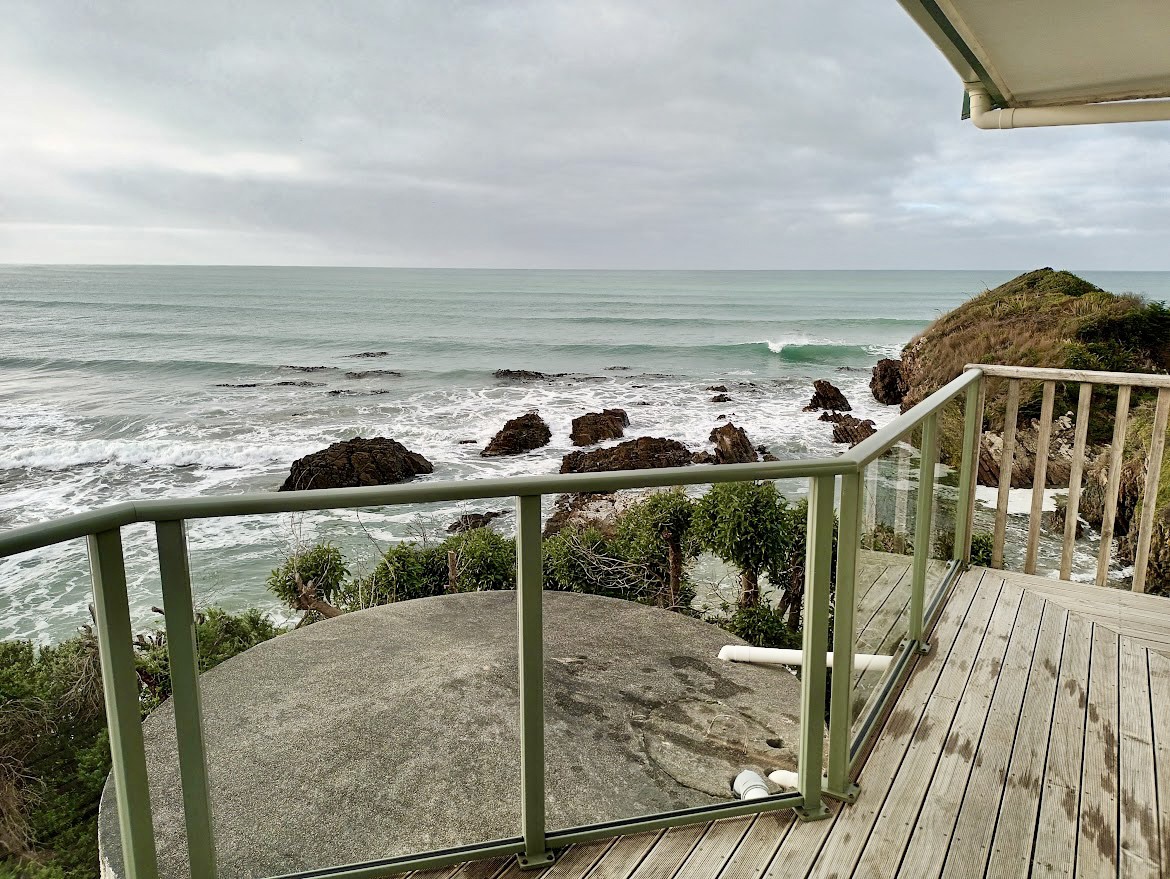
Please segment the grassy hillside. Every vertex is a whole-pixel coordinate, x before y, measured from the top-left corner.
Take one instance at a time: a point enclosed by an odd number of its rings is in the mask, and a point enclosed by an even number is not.
[[[961,373],[966,364],[981,362],[1014,365],[1131,372],[1170,372],[1170,310],[1162,303],[1149,302],[1136,295],[1109,293],[1070,273],[1046,268],[1032,271],[974,297],[938,319],[904,348],[903,372],[910,390],[902,405],[906,410]],[[1090,430],[1090,443],[1107,442],[1111,435],[1116,393],[1106,388],[1096,388]],[[988,429],[1002,431],[1006,381],[989,381],[987,404]],[[1031,381],[1022,387],[1019,423],[1025,424],[1039,415],[1041,386]],[[1057,385],[1056,415],[1076,410],[1078,388],[1075,384]],[[943,431],[945,452],[949,454],[957,432],[946,418]],[[1135,404],[1145,397],[1135,393]]]

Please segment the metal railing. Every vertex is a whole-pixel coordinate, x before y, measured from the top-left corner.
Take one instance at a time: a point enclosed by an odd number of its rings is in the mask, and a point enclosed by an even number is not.
[[[828,815],[822,796],[851,800],[857,791],[850,779],[861,751],[914,655],[924,650],[928,619],[968,557],[982,402],[982,370],[968,371],[840,457],[733,465],[459,481],[422,481],[404,485],[132,502],[0,533],[0,558],[83,537],[88,543],[125,876],[131,879],[156,879],[158,870],[120,529],[135,523],[155,524],[191,876],[209,879],[216,873],[214,835],[200,702],[195,624],[185,528],[186,520],[509,497],[517,498],[517,565],[521,792],[521,833],[514,838],[287,875],[301,877],[369,877],[515,853],[523,865],[540,866],[551,862],[555,848],[605,837],[790,807],[808,821]],[[551,831],[545,825],[541,498],[546,495],[794,478],[809,479],[798,781],[796,792]],[[850,699],[854,647],[855,587],[866,467],[913,430],[921,429],[920,486],[932,485],[937,461],[937,424],[940,410],[965,392],[966,415],[952,558],[946,578],[932,595],[926,595],[926,570],[933,492],[920,489],[906,640],[898,660],[855,734]],[[828,747],[825,761],[826,663],[831,602],[834,616],[833,639],[834,669],[828,701]],[[835,507],[840,496],[835,578],[832,571]]]
[[[1035,574],[1038,566],[1045,489],[1050,469],[1057,385],[1077,386],[1077,401],[1059,572],[1060,580],[1071,580],[1088,449],[1094,389],[1109,388],[1117,393],[1101,511],[1100,542],[1092,578],[1098,586],[1106,585],[1110,569],[1133,391],[1157,391],[1149,447],[1146,451],[1143,487],[1140,495],[1141,511],[1134,557],[1132,591],[1144,593],[1170,406],[1170,375],[1120,373],[988,365],[970,366],[989,378],[1007,381],[1004,406],[1004,425],[993,536],[992,567],[1003,568],[1010,490],[1019,436],[1017,426],[1024,383],[1040,383],[1041,395],[1033,468],[1026,548],[1022,564],[1023,573]]]

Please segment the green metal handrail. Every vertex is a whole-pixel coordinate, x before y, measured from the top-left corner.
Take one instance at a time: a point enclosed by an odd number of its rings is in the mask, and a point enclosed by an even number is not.
[[[515,838],[288,875],[356,879],[516,853],[524,867],[551,863],[553,848],[615,835],[791,807],[806,821],[828,816],[822,796],[851,800],[857,788],[849,779],[861,738],[853,735],[849,687],[852,670],[856,570],[863,474],[867,465],[921,424],[923,428],[918,515],[919,530],[930,525],[933,488],[938,412],[965,390],[967,407],[960,486],[953,570],[961,569],[968,554],[978,431],[982,423],[982,370],[971,369],[840,457],[701,468],[687,467],[586,474],[562,474],[465,481],[422,481],[405,485],[141,501],[122,504],[0,533],[0,558],[83,537],[87,539],[95,601],[95,626],[99,643],[125,872],[128,879],[156,879],[158,873],[120,528],[149,521],[156,529],[191,876],[206,879],[215,877],[214,839],[200,704],[192,593],[184,522],[193,519],[508,497],[517,498],[517,570],[521,755],[521,835]],[[544,495],[791,478],[809,479],[809,494],[798,781],[797,792],[548,832],[545,819],[541,502]],[[915,539],[908,645],[894,675],[905,673],[909,656],[924,649],[925,574],[929,540]],[[834,524],[838,477],[841,505],[835,585],[834,670],[829,698],[829,739],[827,767],[823,758],[823,726]],[[867,735],[875,723],[872,711],[859,736]]]

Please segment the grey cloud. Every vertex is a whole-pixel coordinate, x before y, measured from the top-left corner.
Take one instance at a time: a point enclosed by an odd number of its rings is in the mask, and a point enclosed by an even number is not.
[[[86,261],[343,262],[419,265],[642,267],[975,267],[1040,263],[1165,268],[1165,256],[1151,246],[1166,230],[1168,125],[1146,125],[1139,131],[979,132],[957,120],[961,92],[954,74],[896,3],[736,2],[553,2],[85,4],[23,2],[0,26],[0,71],[20,86],[21,107],[0,108],[31,120],[0,141],[0,259]]]

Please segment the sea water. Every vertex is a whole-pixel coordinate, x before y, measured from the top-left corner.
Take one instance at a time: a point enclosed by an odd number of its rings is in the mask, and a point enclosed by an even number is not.
[[[275,491],[296,458],[352,436],[391,436],[434,463],[436,480],[557,472],[574,416],[608,407],[623,407],[631,417],[627,437],[664,436],[702,450],[722,414],[781,459],[838,454],[829,426],[803,410],[815,379],[826,378],[843,389],[858,416],[884,423],[898,413],[875,402],[867,389],[873,363],[899,349],[941,313],[1017,272],[779,271],[521,271],[236,267],[0,267],[0,530],[133,499]],[[276,610],[263,579],[296,542],[328,537],[343,545],[353,568],[367,568],[393,540],[440,535],[460,513],[509,506],[495,501],[191,522],[189,536],[197,603],[235,609],[255,605]],[[0,561],[0,638],[61,639],[88,620],[89,576],[83,543],[75,542]],[[151,530],[139,525],[124,530],[134,623],[152,623],[151,606],[160,603]],[[526,455],[485,459],[478,453],[507,419],[536,409],[552,428],[552,443]],[[1083,273],[1105,289],[1170,299],[1170,273]],[[534,369],[555,377],[520,383],[494,378],[498,369]],[[731,403],[712,403],[710,385],[727,385]]]

